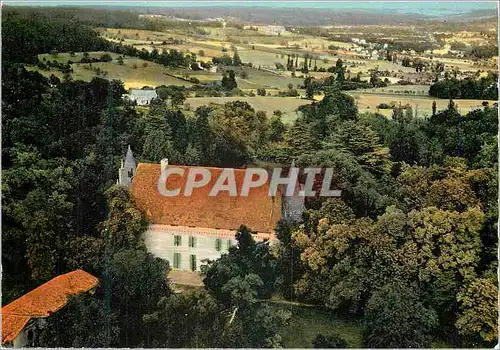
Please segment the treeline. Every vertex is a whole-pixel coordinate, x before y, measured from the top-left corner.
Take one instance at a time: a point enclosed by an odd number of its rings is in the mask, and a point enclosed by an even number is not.
[[[453,99],[457,98],[466,99],[479,99],[498,100],[498,74],[494,73],[489,73],[487,77],[483,77],[478,79],[468,78],[461,80],[453,78],[446,78],[432,85],[429,90],[429,95],[434,97],[446,99]]]
[[[385,44],[387,44],[391,50],[404,51],[414,50],[418,53],[422,53],[428,50],[432,50],[437,49],[440,47],[438,44],[425,41],[402,39],[380,38],[379,36],[367,33],[363,33],[363,38],[369,43],[373,43],[382,46]],[[338,34],[330,34],[326,37],[332,41],[338,41],[348,43],[352,43],[353,34],[346,34],[342,33]],[[366,46],[365,44],[360,46]]]
[[[463,51],[466,56],[472,59],[488,59],[498,55],[498,45],[477,45],[469,46],[463,42],[453,41],[450,46],[451,50]]]
[[[196,60],[196,54],[185,54],[177,50],[166,50],[159,52],[156,48],[149,52],[145,49],[139,50],[131,45],[124,45],[120,43],[112,43],[100,37],[96,31],[80,22],[74,21],[62,14],[51,16],[43,12],[21,11],[15,10],[5,11],[2,24],[2,42],[3,46],[2,55],[3,62],[12,62],[38,64],[38,54],[45,53],[102,51],[109,51],[128,56],[136,57],[170,67],[187,67]],[[91,63],[93,59],[86,57],[82,63]]]
[[[366,81],[361,80],[361,74],[359,71],[357,75],[351,77],[350,75],[346,77],[346,68],[341,59],[338,59],[335,66],[328,68],[328,71],[335,74],[322,79],[315,79],[309,76],[305,78],[303,87],[306,91],[306,97],[312,99],[315,94],[321,92],[327,92],[333,88],[345,91],[370,88],[382,87],[386,87],[388,82],[386,77],[383,81],[380,76],[382,73],[375,70],[370,70],[370,79]]]
[[[184,53],[175,49],[163,50],[160,52],[155,48],[150,52],[144,48],[140,50],[131,45],[124,45],[120,43],[109,43],[109,47],[108,50],[119,54],[135,57],[145,60],[150,61],[169,67],[188,67],[196,61],[196,54],[192,53]]]
[[[37,64],[37,55],[41,53],[50,53],[55,51],[62,52],[70,52],[99,51],[108,49],[108,42],[100,37],[91,27],[72,21],[67,18],[50,18],[38,12],[24,11],[16,9],[14,10],[4,10],[2,21],[2,61],[7,61]]]
[[[108,295],[102,285],[93,296],[83,296],[73,297],[67,306],[48,318],[46,326],[41,330],[39,345],[47,347],[59,346],[70,347],[103,347],[186,348],[204,347],[211,348],[274,348],[282,346],[282,339],[278,331],[285,326],[291,315],[289,311],[277,310],[266,303],[277,276],[277,263],[270,253],[269,242],[255,242],[249,229],[243,226],[236,233],[237,247],[231,247],[229,253],[204,268],[206,288],[174,294],[164,276],[169,264],[160,259],[153,259],[141,249],[134,248],[135,244],[143,247],[141,240],[131,229],[126,240],[116,240],[107,247],[114,250],[108,270],[109,278],[113,281]],[[115,209],[110,222],[137,226],[136,221],[122,212],[120,205],[139,218],[141,214],[134,207],[125,189],[113,188],[110,193]],[[114,231],[121,238],[126,232]],[[108,299],[112,307],[108,308]]]
[[[484,45],[480,46],[473,46],[472,48],[468,54],[470,58],[475,59],[488,59],[498,55],[498,46],[496,45]]]
[[[52,68],[54,68],[64,73],[65,74],[69,74],[73,72],[73,70],[70,63],[65,63],[59,62],[56,60],[51,61],[49,60],[42,61],[38,61],[37,66],[40,70],[48,71]]]
[[[120,9],[98,9],[94,8],[73,6],[69,7],[29,7],[25,6],[21,7],[9,6],[3,8],[4,13],[15,13],[24,17],[32,17],[37,16],[42,17],[48,21],[58,22],[62,21],[77,22],[90,27],[119,28],[126,28],[142,30],[161,31],[167,28],[181,28],[185,30],[193,31],[193,26],[186,21],[175,20],[166,18],[158,19],[143,17],[139,16],[139,12]],[[208,22],[200,22],[200,25],[207,26],[222,26],[218,23]]]

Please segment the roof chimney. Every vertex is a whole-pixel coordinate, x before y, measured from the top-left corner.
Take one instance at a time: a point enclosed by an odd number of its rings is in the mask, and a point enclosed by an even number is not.
[[[161,165],[161,172],[165,171],[168,165],[168,160],[169,159],[165,158],[163,159],[162,159],[160,163]]]

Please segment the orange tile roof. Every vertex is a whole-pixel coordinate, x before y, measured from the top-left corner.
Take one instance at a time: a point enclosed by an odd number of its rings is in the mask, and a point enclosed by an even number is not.
[[[184,170],[184,176],[172,175],[167,178],[166,185],[167,189],[181,188],[180,195],[172,197],[165,197],[158,192],[157,185],[161,172],[160,164],[139,163],[131,187],[131,192],[137,206],[147,214],[153,224],[159,224],[213,228],[233,230],[237,229],[243,224],[258,232],[272,232],[281,216],[281,197],[279,193],[274,197],[268,196],[269,182],[260,187],[250,189],[249,195],[245,197],[241,196],[230,196],[227,191],[222,191],[212,198],[208,195],[223,168],[203,167],[211,172],[211,180],[206,186],[193,189],[192,195],[188,197],[183,196],[183,190],[189,169],[197,167],[170,165]],[[238,194],[240,193],[246,169],[235,169],[235,177]]]
[[[2,344],[13,341],[26,325],[31,318],[42,317],[46,317],[66,305],[69,296],[88,291],[98,285],[99,280],[95,277],[82,270],[76,270],[69,273],[58,276],[45,283],[2,308]]]
[[[17,336],[24,328],[31,318],[30,316],[21,316],[6,314],[2,314],[2,345],[13,341]]]

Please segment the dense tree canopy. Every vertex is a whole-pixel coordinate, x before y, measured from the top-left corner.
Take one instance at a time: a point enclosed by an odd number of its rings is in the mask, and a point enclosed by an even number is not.
[[[146,112],[121,99],[125,87],[121,81],[95,78],[88,82],[73,79],[67,65],[65,78],[49,77],[25,69],[24,63],[36,63],[38,53],[107,50],[173,67],[190,67],[197,57],[174,50],[139,50],[133,46],[107,43],[90,28],[67,19],[68,10],[37,16],[29,11],[7,11],[3,20],[2,85],[2,299],[4,305],[59,274],[82,268],[101,279],[95,294],[71,298],[67,306],[50,317],[40,336],[40,345],[74,347],[282,347],[281,332],[291,314],[270,306],[273,296],[306,303],[361,320],[366,347],[428,347],[438,339],[454,346],[493,346],[497,341],[497,297],[498,145],[498,108],[494,104],[462,115],[452,99],[445,110],[434,110],[430,117],[417,119],[410,108],[395,108],[391,119],[375,113],[359,113],[354,98],[340,91],[363,86],[359,78],[349,78],[341,59],[331,70],[336,74],[320,82],[308,77],[304,82],[309,99],[322,90],[324,99],[299,107],[297,120],[285,124],[279,110],[272,117],[242,101],[202,106],[193,111],[181,108],[188,93],[203,93],[202,88],[162,86],[156,88],[158,95]],[[295,161],[299,167],[333,167],[332,188],[342,190],[340,198],[308,197],[301,223],[280,222],[276,228],[277,242],[255,242],[254,232],[243,223],[236,235],[237,245],[216,260],[203,266],[204,288],[186,293],[173,293],[168,279],[169,263],[148,253],[142,237],[149,224],[125,188],[115,186],[118,167],[129,144],[140,162],[158,162],[165,157],[175,164],[227,167],[242,167],[263,162],[284,167]],[[430,88],[432,97],[497,99],[495,75],[475,80],[442,79]],[[229,93],[237,88],[235,72],[230,69],[209,93]],[[346,346],[343,339],[320,334],[311,346],[326,347]],[[88,19],[83,22],[113,26],[128,16]],[[242,64],[236,50],[233,57],[223,56],[218,63]],[[288,57],[287,69],[298,69],[298,56]],[[311,56],[300,62],[305,73],[311,68]],[[381,83],[373,71],[370,87]],[[325,174],[320,173],[313,184],[317,188]],[[298,95],[293,84],[285,94]]]
[[[466,99],[477,99],[498,100],[498,74],[491,73],[487,77],[483,77],[477,80],[470,78],[459,80],[452,78],[444,79],[431,86],[429,90],[429,95],[435,97],[449,99],[459,98]]]

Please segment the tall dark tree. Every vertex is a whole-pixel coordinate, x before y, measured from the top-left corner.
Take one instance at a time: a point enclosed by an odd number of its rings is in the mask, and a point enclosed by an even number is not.
[[[232,61],[234,66],[238,66],[242,65],[242,62],[240,57],[236,49],[235,48],[233,57]]]
[[[223,74],[221,85],[225,90],[232,90],[236,88],[237,88],[237,83],[235,79],[235,74],[233,70],[230,70],[226,73],[225,71]]]

